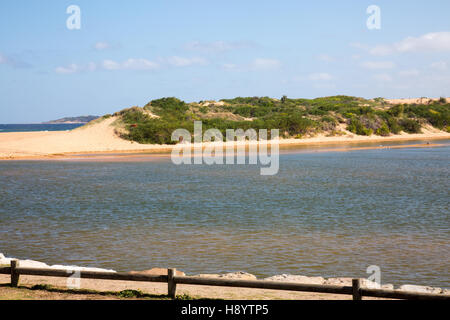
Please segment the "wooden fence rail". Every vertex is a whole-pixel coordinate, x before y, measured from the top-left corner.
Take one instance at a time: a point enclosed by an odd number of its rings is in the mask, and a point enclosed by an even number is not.
[[[361,287],[360,279],[353,279],[352,286],[320,285],[316,284],[304,284],[288,282],[257,280],[241,280],[184,276],[176,276],[176,269],[168,269],[168,275],[150,275],[109,272],[89,271],[77,271],[78,278],[92,279],[155,282],[168,283],[168,295],[174,299],[176,296],[176,284],[193,285],[219,286],[262,289],[283,290],[322,293],[352,295],[354,300],[361,300],[363,296],[396,299],[427,300],[450,300],[450,295],[411,292],[395,290],[381,289],[372,289]],[[68,277],[73,274],[74,270],[59,269],[23,268],[19,267],[17,261],[11,259],[11,267],[0,267],[0,274],[11,274],[11,286],[16,287],[18,286],[20,275],[44,276],[57,277]]]

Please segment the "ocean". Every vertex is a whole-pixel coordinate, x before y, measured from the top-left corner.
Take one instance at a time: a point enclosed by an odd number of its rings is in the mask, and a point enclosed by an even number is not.
[[[42,261],[49,264],[63,264],[96,267],[124,271],[149,269],[153,267],[174,267],[189,274],[243,271],[254,274],[260,278],[281,274],[330,277],[369,277],[365,270],[372,265],[380,266],[382,283],[427,285],[450,288],[450,141],[439,141],[446,146],[431,148],[410,148],[322,152],[303,150],[281,154],[279,174],[272,176],[261,176],[258,165],[175,165],[165,158],[149,161],[95,161],[70,159],[50,161],[0,161],[0,251],[7,256]]]
[[[0,124],[0,132],[20,132],[43,131],[59,131],[72,130],[85,124]]]

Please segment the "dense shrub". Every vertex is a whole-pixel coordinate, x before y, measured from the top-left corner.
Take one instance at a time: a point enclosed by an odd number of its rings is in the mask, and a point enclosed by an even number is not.
[[[390,132],[391,132],[394,134],[398,134],[402,131],[402,127],[400,126],[398,122],[395,118],[389,117],[387,120],[387,124],[389,128]]]
[[[185,102],[173,97],[165,98],[153,100],[143,108],[150,108],[155,114],[163,116],[175,118],[183,116],[189,108],[189,107]]]
[[[375,133],[378,135],[383,136],[388,136],[390,134],[390,130],[387,124],[383,122],[383,124],[378,129],[377,128]]]
[[[347,129],[348,130],[353,133],[360,135],[364,135],[369,136],[373,133],[373,130],[365,127],[361,122],[361,121],[356,118],[351,118],[353,119],[350,119]]]
[[[421,125],[417,121],[410,119],[401,119],[399,123],[403,130],[404,131],[408,133],[420,133],[421,131]]]

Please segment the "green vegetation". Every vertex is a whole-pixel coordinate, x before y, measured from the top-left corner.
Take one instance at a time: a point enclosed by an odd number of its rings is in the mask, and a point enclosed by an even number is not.
[[[135,290],[127,289],[128,290],[123,290],[118,293],[118,296],[122,298],[140,298],[145,296],[145,294],[139,290]]]
[[[424,125],[430,125],[439,129],[448,131],[450,124],[450,106],[444,98],[437,101],[430,101],[426,104],[410,104],[390,105],[382,97],[369,100],[361,98],[342,95],[312,99],[291,99],[286,96],[276,99],[268,97],[239,97],[232,99],[224,99],[217,102],[204,101],[188,103],[173,97],[154,100],[150,102],[142,108],[136,107],[128,108],[114,114],[119,117],[119,122],[125,129],[124,138],[141,143],[172,144],[177,143],[171,140],[171,134],[175,129],[184,128],[193,134],[194,120],[202,120],[203,132],[211,128],[218,128],[225,137],[225,129],[279,129],[281,138],[296,138],[312,136],[321,133],[330,136],[344,134],[343,128],[357,135],[374,135],[387,136],[391,134],[397,134],[403,131],[409,133],[419,133]]]
[[[34,290],[50,290],[54,288],[50,285],[46,284],[36,284],[38,285],[34,285],[29,289]]]
[[[178,300],[194,300],[196,299],[187,294],[183,294],[181,295],[177,295],[175,299]]]

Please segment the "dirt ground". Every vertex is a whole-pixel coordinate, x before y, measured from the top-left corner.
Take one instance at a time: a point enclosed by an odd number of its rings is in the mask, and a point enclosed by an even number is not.
[[[91,279],[81,279],[80,290],[95,290],[95,292],[80,293],[76,291],[68,291],[66,278],[47,277],[37,276],[20,276],[19,288],[13,288],[9,287],[10,279],[10,275],[0,275],[0,300],[37,299],[63,300],[66,299],[109,300],[122,299],[117,293],[123,290],[138,290],[148,295],[145,299],[167,299],[167,283],[153,283],[126,281],[99,280]],[[260,289],[205,286],[185,285],[177,285],[177,295],[186,295],[195,299],[214,299],[237,300],[352,300],[352,295],[323,294],[319,293],[300,292]],[[38,285],[51,285],[52,290],[31,290],[31,286]]]

